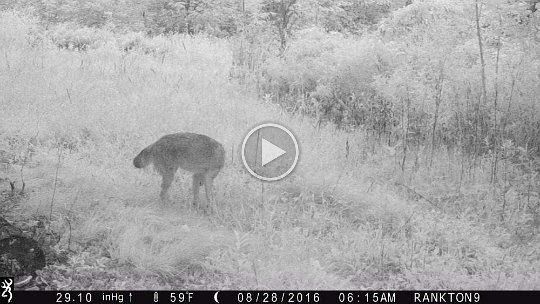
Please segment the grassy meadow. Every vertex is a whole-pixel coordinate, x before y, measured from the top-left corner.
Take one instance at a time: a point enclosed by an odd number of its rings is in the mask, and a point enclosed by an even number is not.
[[[0,170],[2,202],[15,205],[3,215],[17,226],[28,227],[45,226],[34,234],[50,248],[47,255],[48,266],[39,272],[39,280],[52,289],[176,289],[180,288],[299,289],[538,289],[540,285],[539,244],[520,242],[508,227],[493,225],[488,212],[484,218],[467,216],[466,208],[491,209],[490,201],[480,194],[489,173],[479,169],[475,181],[461,185],[468,198],[455,198],[463,213],[451,212],[411,195],[395,184],[398,173],[397,155],[387,148],[366,141],[363,132],[346,132],[327,125],[318,126],[312,118],[288,114],[277,105],[258,97],[254,89],[230,79],[232,61],[231,40],[198,36],[144,37],[146,44],[157,46],[154,53],[137,49],[125,52],[118,45],[123,37],[110,33],[109,43],[82,52],[57,48],[33,19],[8,12],[0,14]],[[191,206],[191,175],[179,170],[170,192],[173,203],[161,204],[158,194],[161,177],[151,169],[136,170],[131,163],[137,152],[164,134],[185,131],[210,135],[224,145],[227,152],[225,167],[215,180],[216,206],[206,213]],[[281,123],[295,132],[302,150],[298,166],[290,176],[279,182],[261,183],[244,170],[239,153],[242,139],[252,126],[269,121]],[[452,154],[440,151],[432,171],[402,178],[413,180],[419,190],[434,191],[436,183],[451,188],[461,171]],[[14,181],[18,191],[25,182],[24,194],[11,195],[8,181]]]

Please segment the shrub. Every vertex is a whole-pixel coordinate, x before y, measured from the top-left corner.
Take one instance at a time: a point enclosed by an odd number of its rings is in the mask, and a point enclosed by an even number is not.
[[[70,50],[85,51],[89,49],[96,49],[111,42],[114,42],[114,37],[112,33],[104,29],[89,28],[85,27],[80,28],[72,24],[64,23],[56,26],[51,30],[49,32],[49,37],[57,47]]]
[[[312,28],[300,32],[297,39],[290,42],[289,46],[283,56],[275,56],[269,59],[263,72],[264,76],[262,87],[264,93],[270,94],[275,101],[283,105],[290,110],[316,116],[320,120],[329,120],[340,126],[368,124],[373,127],[376,120],[367,120],[374,115],[385,115],[386,111],[379,109],[385,107],[384,100],[378,96],[371,86],[374,76],[386,71],[390,64],[391,52],[379,41],[371,36],[358,40],[351,39],[341,34],[335,33],[328,34],[317,28]]]

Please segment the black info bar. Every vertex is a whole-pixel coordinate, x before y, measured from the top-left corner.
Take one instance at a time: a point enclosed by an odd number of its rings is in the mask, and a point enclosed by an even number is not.
[[[424,290],[420,291],[402,291],[392,290],[376,291],[372,290],[360,291],[356,290],[332,291],[302,290],[270,290],[234,291],[230,290],[194,291],[134,290],[101,290],[86,291],[82,290],[64,291],[29,291],[13,290],[8,292],[4,291],[0,298],[0,303],[35,303],[50,304],[54,303],[93,304],[139,303],[143,304],[162,303],[196,303],[207,304],[216,303],[220,304],[237,303],[241,304],[250,303],[320,303],[324,304],[341,303],[502,303],[535,303],[540,297],[540,291],[465,291],[461,290],[447,291]]]

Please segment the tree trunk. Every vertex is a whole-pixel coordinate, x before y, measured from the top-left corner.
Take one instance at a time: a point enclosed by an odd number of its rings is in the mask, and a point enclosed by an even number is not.
[[[440,104],[442,97],[442,91],[444,79],[444,63],[441,62],[440,70],[440,74],[436,84],[435,108],[434,119],[432,127],[431,150],[430,161],[430,166],[429,164],[430,170],[433,162],[433,160],[435,147],[435,143],[436,129],[438,121]]]

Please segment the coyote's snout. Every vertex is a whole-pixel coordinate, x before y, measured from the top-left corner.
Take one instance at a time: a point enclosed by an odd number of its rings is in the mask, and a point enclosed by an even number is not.
[[[176,133],[163,136],[158,140],[144,149],[134,158],[133,163],[136,168],[144,168],[153,162],[154,168],[163,176],[160,196],[163,201],[168,199],[167,192],[174,178],[176,171],[180,168],[193,173],[193,204],[198,204],[199,198],[199,187],[204,184],[208,203],[213,202],[212,185],[214,179],[224,165],[225,151],[222,145],[215,140],[207,136],[193,133]]]

